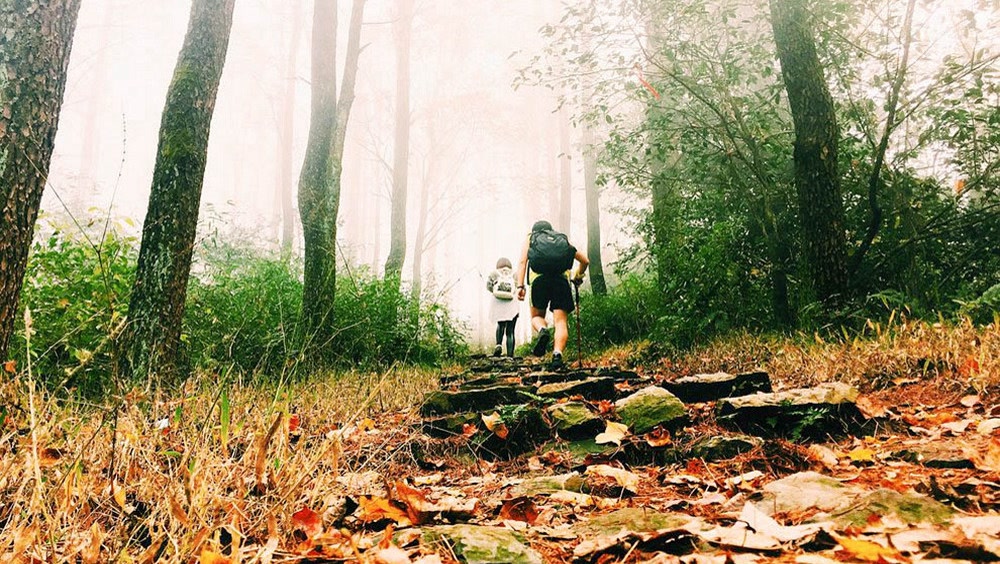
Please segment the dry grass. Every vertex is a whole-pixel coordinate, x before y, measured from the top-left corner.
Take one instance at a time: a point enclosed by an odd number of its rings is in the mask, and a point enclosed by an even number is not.
[[[979,392],[996,392],[1000,381],[1000,325],[994,323],[980,328],[967,321],[956,323],[928,323],[893,316],[886,324],[869,322],[862,333],[834,338],[815,335],[799,335],[793,338],[754,335],[744,333],[714,340],[680,356],[658,359],[649,367],[668,376],[720,371],[734,372],[761,369],[768,371],[776,383],[784,387],[807,386],[829,381],[844,381],[858,386],[863,390],[881,389],[902,381],[937,379],[944,385]],[[630,360],[645,357],[647,344],[612,350],[603,360],[628,364]]]
[[[33,390],[32,381],[24,374],[0,387],[0,404],[9,413],[0,428],[0,561],[101,562],[113,561],[166,562],[190,561],[202,548],[228,545],[234,554],[251,543],[266,547],[268,542],[289,546],[291,514],[305,506],[322,512],[343,488],[336,478],[363,465],[387,464],[401,444],[397,436],[372,430],[371,416],[395,412],[396,427],[406,432],[407,411],[437,380],[438,373],[399,368],[382,375],[354,373],[314,378],[307,383],[261,389],[236,384],[220,385],[217,375],[204,374],[171,398],[133,391],[104,406],[67,403]],[[368,449],[379,456],[343,458],[344,441],[356,441],[363,436]]]

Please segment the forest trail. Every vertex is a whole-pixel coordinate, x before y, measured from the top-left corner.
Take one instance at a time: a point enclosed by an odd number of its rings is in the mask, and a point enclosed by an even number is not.
[[[936,559],[987,561],[1000,559],[1000,439],[1000,411],[974,395],[946,399],[933,382],[901,382],[885,391],[864,395],[842,383],[776,391],[766,373],[692,375],[680,378],[605,367],[548,372],[532,362],[479,356],[460,374],[441,376],[441,388],[424,397],[419,420],[407,415],[412,430],[381,441],[380,463],[361,432],[345,441],[344,455],[370,469],[343,475],[345,490],[331,523],[330,511],[295,513],[302,543],[286,555],[307,561],[353,557],[343,550],[363,537],[371,548],[360,557],[372,562],[682,562],[831,561],[903,562]],[[366,422],[377,437],[379,421]]]

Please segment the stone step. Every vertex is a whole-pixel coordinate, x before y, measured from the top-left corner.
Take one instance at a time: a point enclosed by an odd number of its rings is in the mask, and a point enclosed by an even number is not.
[[[730,397],[744,396],[760,392],[772,392],[772,386],[768,373],[761,371],[733,374],[722,372],[707,374],[700,374],[679,378],[670,382],[665,382],[660,385],[672,393],[685,403],[693,403],[714,401]]]

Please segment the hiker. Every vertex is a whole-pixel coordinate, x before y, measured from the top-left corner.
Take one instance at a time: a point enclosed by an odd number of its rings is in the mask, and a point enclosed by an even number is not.
[[[490,310],[490,320],[496,324],[496,343],[493,353],[493,357],[500,357],[503,351],[502,344],[506,335],[506,350],[507,356],[512,358],[514,354],[515,339],[514,332],[520,308],[519,302],[515,299],[515,288],[512,264],[508,258],[502,257],[497,261],[495,270],[489,275],[486,285],[487,289],[494,297]]]
[[[548,308],[552,311],[554,330],[554,349],[549,369],[558,369],[564,366],[562,355],[568,340],[568,316],[576,309],[570,282],[577,285],[581,284],[589,262],[585,254],[575,248],[564,234],[556,232],[548,221],[540,220],[535,223],[523,247],[516,279],[518,300],[524,300],[526,294],[525,283],[526,274],[531,287],[530,300],[531,326],[538,336],[532,351],[535,356],[543,356],[552,337],[553,328],[547,326],[546,315]],[[578,264],[576,272],[570,280],[569,274],[575,260]]]

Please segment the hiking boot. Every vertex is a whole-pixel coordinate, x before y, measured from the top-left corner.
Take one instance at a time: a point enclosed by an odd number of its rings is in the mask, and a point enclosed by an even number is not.
[[[537,340],[533,348],[532,352],[534,356],[539,357],[544,356],[550,339],[550,330],[547,328],[543,328],[538,333]]]
[[[502,348],[500,344],[497,344],[494,349],[493,352],[493,357],[500,357],[502,353]]]
[[[554,354],[548,366],[549,371],[554,371],[559,370],[565,367],[561,354]]]

